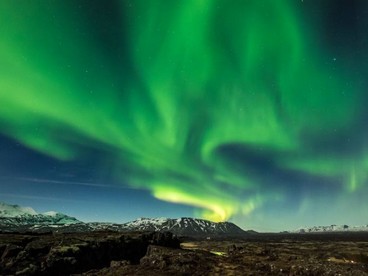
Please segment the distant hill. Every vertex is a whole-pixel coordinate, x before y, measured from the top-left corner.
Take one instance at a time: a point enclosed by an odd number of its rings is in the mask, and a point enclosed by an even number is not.
[[[320,226],[306,227],[302,227],[294,231],[291,232],[295,233],[321,233],[340,232],[363,232],[368,231],[368,225],[360,226],[337,225],[336,225],[332,225],[328,226]]]

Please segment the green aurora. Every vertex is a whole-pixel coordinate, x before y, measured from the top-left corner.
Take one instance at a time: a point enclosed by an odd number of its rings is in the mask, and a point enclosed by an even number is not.
[[[286,202],[290,200],[289,185],[282,184],[283,179],[270,179],[263,175],[271,167],[274,175],[295,175],[323,179],[342,194],[355,194],[366,188],[368,173],[368,147],[362,125],[367,114],[364,108],[366,96],[361,76],[348,69],[355,65],[359,72],[367,72],[362,63],[349,64],[348,55],[335,57],[332,50],[323,43],[323,33],[317,22],[302,13],[303,1],[276,0],[181,0],[177,1],[159,0],[112,1],[119,17],[109,18],[96,10],[104,8],[95,1],[11,1],[0,1],[0,117],[1,133],[16,140],[34,150],[67,162],[76,158],[82,158],[85,151],[101,151],[112,157],[122,182],[137,188],[151,191],[153,196],[161,200],[197,207],[200,216],[219,222],[235,216],[246,216],[270,202]],[[95,12],[78,7],[78,2],[89,8]],[[366,53],[361,53],[360,59],[367,59]],[[261,165],[268,160],[270,165]]]

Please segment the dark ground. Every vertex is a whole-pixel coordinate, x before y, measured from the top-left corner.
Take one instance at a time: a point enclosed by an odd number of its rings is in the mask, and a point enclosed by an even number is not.
[[[168,233],[143,233],[90,232],[86,233],[58,233],[34,234],[6,233],[0,234],[0,275],[70,275],[74,274],[91,275],[271,275],[368,275],[368,233],[301,234],[256,234],[241,238],[233,239],[201,239],[180,238],[180,241]]]

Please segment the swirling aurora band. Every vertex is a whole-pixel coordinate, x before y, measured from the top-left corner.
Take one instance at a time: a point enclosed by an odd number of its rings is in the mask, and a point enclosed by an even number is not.
[[[339,135],[343,136],[359,124],[365,115],[362,105],[364,98],[362,85],[354,84],[354,77],[341,67],[326,64],[327,49],[318,45],[318,32],[308,25],[298,13],[297,5],[285,0],[264,0],[232,1],[216,0],[154,1],[112,1],[104,7],[95,1],[0,1],[0,61],[0,120],[2,133],[35,150],[58,159],[67,161],[82,155],[84,150],[114,152],[115,163],[121,168],[121,179],[131,186],[149,190],[157,199],[198,207],[202,216],[216,221],[225,220],[236,214],[249,214],[267,202],[289,200],[288,185],[282,183],[283,176],[313,177],[324,180],[335,189],[353,193],[364,187],[367,181],[368,153],[360,132],[353,150],[337,150],[348,146],[346,140],[325,148],[321,146]],[[115,8],[114,17],[100,10],[110,11]]]

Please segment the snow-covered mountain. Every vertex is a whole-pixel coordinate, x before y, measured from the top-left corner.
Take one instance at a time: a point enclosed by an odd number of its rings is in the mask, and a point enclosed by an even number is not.
[[[357,232],[368,231],[368,225],[360,226],[337,225],[336,225],[332,225],[328,226],[322,226],[306,227],[302,227],[292,232],[297,233],[319,233],[338,232]]]
[[[33,209],[29,207],[22,207],[18,205],[10,205],[5,203],[1,203],[0,201],[0,217],[13,217],[25,215],[37,215],[37,212]]]
[[[239,236],[248,233],[234,224],[229,222],[221,222],[217,223],[206,220],[201,219],[189,218],[185,217],[183,218],[176,219],[162,218],[151,219],[149,218],[140,218],[134,221],[123,224],[123,225],[127,230],[142,231],[169,231],[177,235],[184,236]]]
[[[168,231],[180,236],[203,237],[234,237],[241,236],[250,232],[245,231],[234,224],[229,222],[221,222],[217,223],[202,219],[188,218],[171,219],[169,218],[140,218],[136,220],[122,224],[93,222],[94,223],[85,223],[64,214],[52,211],[41,214],[29,207],[23,207],[16,205],[11,205],[0,202],[0,231],[13,232],[22,232],[26,231],[43,232],[53,231],[66,232],[109,231],[153,231],[164,232]]]
[[[38,213],[33,209],[29,207],[22,207],[18,205],[12,205],[4,203],[0,203],[0,230],[6,229],[8,230],[15,229],[24,229],[25,227],[30,229],[35,228],[46,226],[55,227],[68,225],[81,223],[80,221],[73,217],[68,216],[64,214],[52,211],[41,214]]]

